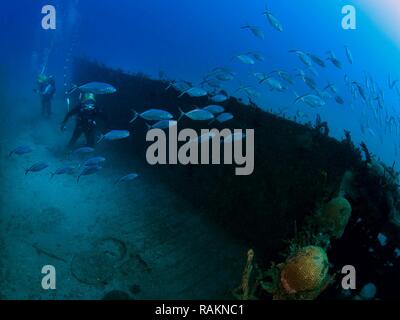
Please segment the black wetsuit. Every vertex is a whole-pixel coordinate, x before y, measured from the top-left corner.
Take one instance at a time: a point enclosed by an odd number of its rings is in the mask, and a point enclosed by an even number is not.
[[[38,88],[37,91],[40,95],[41,99],[41,103],[42,109],[41,111],[43,116],[48,117],[52,116],[52,100],[55,93],[56,92],[55,83],[54,79],[50,79],[44,83],[38,84]]]
[[[67,113],[62,123],[63,128],[71,116],[76,116],[76,125],[72,136],[67,147],[72,148],[81,135],[84,134],[87,142],[87,146],[94,147],[95,143],[95,135],[96,119],[100,117],[103,121],[107,121],[105,115],[100,108],[96,106],[90,110],[83,105],[78,105]]]

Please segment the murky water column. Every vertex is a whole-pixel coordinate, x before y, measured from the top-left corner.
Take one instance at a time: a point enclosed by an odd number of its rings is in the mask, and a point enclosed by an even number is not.
[[[63,71],[63,86],[66,98],[68,112],[70,109],[70,99],[68,91],[72,88],[72,61],[78,41],[79,37],[79,32],[81,23],[81,19],[79,18],[78,9],[79,0],[75,0],[70,2],[68,7],[64,11],[66,26],[65,35],[69,35],[69,47],[67,47],[66,52]]]

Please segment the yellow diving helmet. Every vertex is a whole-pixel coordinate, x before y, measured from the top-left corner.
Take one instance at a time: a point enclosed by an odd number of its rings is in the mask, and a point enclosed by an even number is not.
[[[84,105],[90,108],[93,108],[96,102],[96,99],[94,94],[92,93],[85,93],[82,98],[81,100],[83,105]]]
[[[37,82],[40,84],[44,83],[48,80],[47,76],[43,74],[39,74],[37,78]]]

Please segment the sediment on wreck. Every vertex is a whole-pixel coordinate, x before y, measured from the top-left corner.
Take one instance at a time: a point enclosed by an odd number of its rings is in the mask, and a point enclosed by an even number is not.
[[[146,149],[150,144],[145,138],[147,129],[143,120],[137,119],[133,125],[129,123],[133,109],[140,113],[150,108],[159,108],[169,111],[178,119],[180,108],[185,111],[191,110],[194,106],[203,107],[209,104],[208,98],[191,98],[186,95],[178,99],[180,93],[172,88],[166,90],[169,81],[152,79],[142,74],[129,74],[119,70],[113,70],[103,65],[85,60],[79,59],[74,62],[74,83],[81,84],[92,81],[100,81],[109,83],[116,87],[118,92],[112,95],[99,97],[99,102],[104,108],[108,116],[110,129],[131,129],[133,137],[122,144],[118,152],[123,156],[141,162],[147,174],[152,175],[199,208],[213,222],[220,225],[249,246],[256,249],[259,257],[266,261],[277,259],[279,255],[287,246],[286,240],[294,238],[296,231],[302,228],[304,219],[317,211],[323,204],[334,198],[341,186],[342,178],[347,171],[354,172],[355,185],[359,185],[368,180],[369,172],[359,150],[347,140],[341,142],[325,135],[315,127],[302,125],[252,106],[247,105],[233,97],[221,104],[235,116],[232,121],[222,124],[213,123],[212,128],[221,129],[255,129],[255,169],[251,176],[236,176],[232,165],[163,165],[151,166],[145,161]],[[348,198],[354,210],[344,237],[355,224],[355,218],[369,214],[373,216],[379,211],[380,217],[389,215],[381,199],[376,199],[361,185],[357,196]],[[179,128],[192,128],[196,130],[211,128],[205,124],[183,118],[179,123]]]

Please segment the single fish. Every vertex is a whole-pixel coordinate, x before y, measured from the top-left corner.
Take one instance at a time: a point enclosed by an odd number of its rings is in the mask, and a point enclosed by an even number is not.
[[[203,110],[205,110],[214,114],[218,114],[223,113],[225,109],[223,109],[225,108],[219,105],[210,105],[203,108]]]
[[[230,120],[234,118],[234,116],[230,113],[223,113],[221,114],[217,117],[216,117],[215,121],[216,119],[219,123],[223,123]]]
[[[316,90],[317,86],[317,85],[314,79],[311,78],[307,76],[305,76],[301,78],[303,79],[303,80],[306,85],[313,90]]]
[[[265,59],[264,55],[258,52],[248,52],[247,54],[251,56],[256,60],[261,62],[265,61]]]
[[[342,64],[340,60],[336,58],[336,57],[332,51],[330,51],[328,52],[329,56],[327,59],[327,60],[331,61],[332,64],[339,69],[342,69]]]
[[[23,146],[19,146],[11,151],[9,154],[9,156],[14,155],[12,154],[21,155],[31,153],[33,150],[30,146],[24,145]]]
[[[224,102],[228,100],[228,96],[224,94],[218,94],[216,95],[215,95],[210,98],[211,100],[212,101],[216,103],[220,103]]]
[[[191,97],[200,97],[207,96],[208,94],[208,92],[202,88],[198,87],[192,87],[182,92],[179,96],[179,98],[186,94],[187,94]]]
[[[25,175],[26,175],[30,172],[39,172],[47,168],[48,166],[48,164],[43,162],[40,162],[33,165],[29,168],[25,170]]]
[[[272,14],[270,10],[266,7],[266,9],[264,13],[262,13],[266,16],[267,20],[272,27],[276,30],[280,32],[284,31],[283,30],[283,27],[279,20]]]
[[[95,157],[93,157],[86,160],[83,165],[84,167],[97,166],[101,163],[106,161],[106,158],[99,156]]]
[[[239,59],[242,63],[250,65],[254,65],[255,64],[255,60],[247,54],[239,54],[241,55],[237,55],[236,58]]]
[[[139,175],[135,173],[132,173],[128,174],[122,177],[116,181],[115,185],[120,183],[122,182],[126,182],[131,181],[136,179]]]
[[[246,26],[241,27],[241,29],[247,29],[251,31],[254,36],[263,40],[265,37],[264,33],[261,28],[256,26],[252,26],[248,24],[244,25]]]
[[[183,81],[171,81],[168,86],[167,86],[165,90],[167,90],[171,88],[172,87],[176,90],[181,92],[182,91],[188,90],[191,86],[190,83]]]
[[[80,148],[79,148],[73,151],[73,154],[78,155],[91,153],[95,151],[95,149],[91,147],[82,147]]]
[[[259,82],[264,80],[268,77],[269,77],[270,74],[269,74],[265,72],[257,72],[253,73],[253,75]]]
[[[148,130],[153,129],[166,129],[171,128],[177,126],[177,121],[173,120],[161,120],[152,125],[150,125],[146,123]]]
[[[324,100],[320,97],[316,95],[311,94],[307,94],[302,96],[299,96],[296,94],[297,97],[294,103],[298,103],[300,101],[314,108],[317,107],[321,107],[325,105],[326,104]]]
[[[77,182],[78,184],[81,176],[86,176],[91,175],[96,173],[102,169],[102,167],[97,165],[93,165],[95,166],[89,166],[84,168],[81,172],[77,178]]]
[[[332,95],[327,91],[325,90],[319,91],[321,90],[316,89],[317,95],[321,98],[325,100],[327,100],[332,99]]]
[[[221,72],[223,73],[219,73],[215,75],[216,79],[220,80],[221,81],[230,81],[234,79],[234,75],[233,75],[229,73]]]
[[[99,143],[103,141],[103,140],[108,141],[112,141],[124,139],[129,137],[130,136],[130,132],[126,130],[113,130],[103,135],[101,135],[101,136],[97,143]]]
[[[365,102],[367,102],[367,97],[365,92],[364,89],[361,84],[355,81],[353,81],[352,84],[353,86],[357,86],[355,87],[357,88],[360,95],[364,101]]]
[[[289,73],[282,70],[278,70],[276,71],[280,78],[288,83],[292,85],[294,83],[292,77]]]
[[[343,97],[342,99],[341,97],[337,95],[336,97],[335,95],[335,100],[338,104],[343,105],[344,103]]]
[[[307,53],[307,54],[311,59],[313,62],[317,64],[321,67],[326,67],[326,65],[324,61],[317,56],[311,53]]]
[[[250,97],[257,96],[259,95],[257,91],[251,86],[244,86],[242,85],[235,91],[236,93],[242,91],[243,91]],[[263,79],[262,81],[266,80],[267,79]]]
[[[60,168],[55,171],[51,173],[51,178],[55,177],[53,176],[55,175],[72,174],[74,172],[75,168],[76,167],[70,166],[66,166],[61,168]]]
[[[214,119],[214,117],[213,113],[210,112],[202,109],[197,109],[197,108],[186,113],[184,112],[179,108],[180,114],[178,121],[184,116],[185,116],[195,121],[204,121]]]
[[[311,67],[312,65],[312,61],[308,54],[305,53],[305,52],[298,50],[289,50],[290,53],[295,53],[298,57],[307,67]]]
[[[348,46],[345,46],[346,55],[348,60],[350,64],[353,64],[353,57],[351,52]]]
[[[334,94],[338,93],[337,92],[337,88],[333,83],[329,83],[324,89],[325,90],[329,90]]]
[[[221,85],[220,81],[230,81],[227,79],[223,80],[217,79],[206,79],[201,82],[201,85],[204,89],[205,84],[206,85],[210,87],[215,89],[219,89],[221,86]]]
[[[264,80],[263,80],[259,83],[267,83],[271,91],[277,91],[281,92],[285,90],[286,89],[277,79],[270,77],[269,77]]]
[[[92,82],[79,86],[74,86],[73,91],[77,89],[84,93],[91,93],[99,95],[100,94],[111,94],[117,92],[116,88],[109,84],[101,82]]]
[[[214,76],[219,73],[224,73],[229,74],[233,76],[235,76],[235,72],[233,72],[230,68],[224,67],[216,67],[218,68],[214,68],[207,76]]]
[[[131,123],[132,123],[139,117],[145,120],[150,121],[154,121],[169,120],[173,119],[173,115],[170,113],[166,111],[158,109],[150,109],[140,114],[133,110],[132,111],[134,114],[134,116],[130,122]]]

